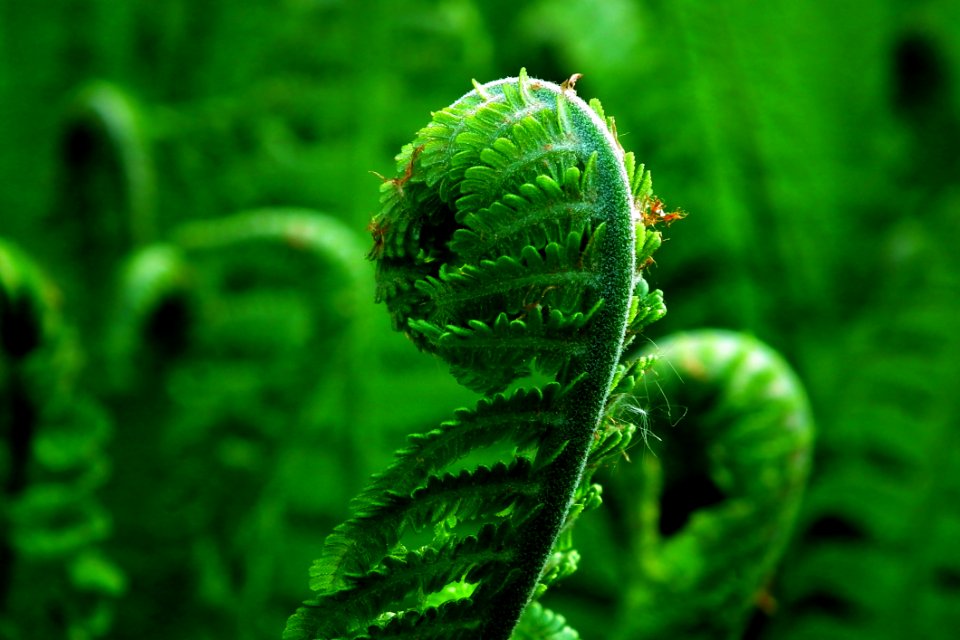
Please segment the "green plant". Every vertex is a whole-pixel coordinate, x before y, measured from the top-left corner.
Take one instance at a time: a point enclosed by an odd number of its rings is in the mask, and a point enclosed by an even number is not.
[[[109,318],[102,315],[103,305],[89,305],[84,302],[92,296],[104,301],[111,295],[116,271],[129,252],[151,241],[155,235],[156,178],[147,118],[126,90],[110,83],[98,81],[85,84],[72,96],[58,126],[56,191],[46,221],[50,225],[55,225],[59,232],[51,242],[56,248],[56,254],[49,259],[60,268],[54,272],[58,284],[64,289],[65,306],[88,342],[110,324]],[[100,353],[88,354],[96,361]]]
[[[645,449],[634,454],[633,464],[620,465],[604,479],[610,506],[600,515],[601,524],[582,548],[586,558],[594,552],[616,559],[604,577],[591,576],[592,584],[572,586],[590,590],[595,600],[615,603],[616,615],[607,617],[607,638],[741,638],[752,612],[760,623],[777,608],[771,587],[775,567],[792,533],[808,476],[812,454],[813,424],[804,389],[786,362],[769,347],[754,338],[730,331],[700,330],[676,334],[656,342],[657,361],[632,392],[644,412],[651,433]]]
[[[355,333],[364,325],[356,316],[359,301],[371,293],[363,283],[362,244],[358,235],[335,219],[311,210],[272,208],[180,225],[165,243],[153,244],[130,256],[123,273],[111,340],[112,408],[119,422],[115,478],[110,493],[112,505],[139,501],[137,512],[118,510],[116,546],[133,582],[155,585],[156,596],[148,600],[133,599],[120,610],[117,627],[134,628],[138,619],[163,619],[166,633],[182,637],[262,637],[281,624],[300,580],[282,559],[294,557],[309,562],[313,528],[335,523],[336,502],[345,501],[350,492],[336,489],[341,478],[363,464],[355,432],[344,427],[358,422],[353,394],[364,393],[359,364],[368,360]],[[315,482],[332,489],[322,492],[312,491]]]
[[[66,166],[59,195],[58,207],[65,220],[77,225],[76,234],[82,244],[79,250],[104,252],[116,260],[130,248],[141,245],[153,238],[155,221],[156,179],[145,117],[131,96],[121,88],[108,82],[100,81],[90,83],[80,89],[74,97],[65,115],[61,135],[61,160]],[[70,220],[66,213],[73,213],[76,220]]]
[[[575,77],[559,85],[520,76],[480,85],[434,117],[397,156],[397,176],[382,182],[380,212],[372,222],[379,300],[386,303],[395,325],[421,349],[440,355],[460,382],[485,395],[472,410],[463,410],[439,428],[413,437],[393,465],[353,502],[354,517],[334,530],[310,573],[315,598],[291,616],[285,635],[287,639],[349,637],[508,638],[527,608],[518,638],[536,628],[553,631],[553,637],[577,637],[550,611],[527,605],[577,565],[570,530],[579,513],[600,503],[600,487],[591,483],[593,471],[624,448],[635,432],[627,394],[650,360],[624,358],[624,347],[665,312],[660,291],[650,291],[640,272],[660,243],[660,233],[643,225],[656,219],[649,174],[619,144],[614,123],[595,100],[588,104],[575,96]]]
[[[105,635],[110,626],[114,598],[124,590],[124,577],[99,548],[110,533],[111,518],[96,495],[107,478],[109,466],[102,449],[111,427],[101,408],[76,387],[81,359],[71,332],[59,315],[58,292],[32,261],[14,246],[0,240],[0,638],[67,637],[81,640]]]

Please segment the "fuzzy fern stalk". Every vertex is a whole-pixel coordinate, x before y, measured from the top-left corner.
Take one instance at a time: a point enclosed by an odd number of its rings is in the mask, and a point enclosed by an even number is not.
[[[334,530],[310,573],[315,597],[290,618],[284,637],[288,640],[323,638],[509,638],[526,608],[517,637],[576,638],[560,617],[532,603],[551,583],[575,570],[578,556],[572,546],[571,527],[579,513],[600,503],[600,488],[589,481],[593,471],[606,457],[619,455],[637,428],[614,417],[622,391],[631,389],[649,361],[624,359],[624,347],[648,324],[666,313],[659,290],[650,292],[640,272],[660,243],[660,233],[643,225],[657,218],[660,202],[652,198],[650,176],[619,144],[613,122],[594,99],[588,104],[575,95],[573,79],[558,85],[521,75],[480,85],[434,117],[397,156],[397,174],[381,184],[381,210],[371,223],[379,300],[386,304],[395,325],[420,348],[443,358],[459,381],[485,396],[438,428],[412,437],[393,463],[353,502],[354,517]]]
[[[625,515],[617,525],[625,529],[613,537],[632,543],[618,552],[625,560],[623,571],[619,628],[610,638],[739,638],[751,612],[759,608],[762,615],[773,613],[776,604],[768,589],[773,570],[792,531],[810,466],[813,429],[810,411],[803,388],[789,366],[772,349],[752,338],[727,331],[701,330],[658,341],[659,357],[652,370],[633,392],[636,406],[659,407],[649,413],[650,447],[634,465],[621,465],[611,480],[610,491]]]
[[[124,589],[124,578],[98,548],[110,533],[110,518],[96,496],[108,476],[108,464],[102,448],[111,428],[99,407],[75,389],[80,356],[58,311],[58,291],[20,250],[0,239],[0,637],[13,640],[32,638],[91,638],[104,636],[111,625],[113,599]]]

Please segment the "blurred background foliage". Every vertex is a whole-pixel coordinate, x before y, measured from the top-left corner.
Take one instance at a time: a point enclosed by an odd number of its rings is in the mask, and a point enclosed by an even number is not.
[[[306,593],[306,568],[368,474],[385,464],[405,433],[432,428],[471,398],[434,359],[416,353],[372,301],[365,226],[377,206],[377,172],[391,174],[394,154],[438,110],[481,81],[528,72],[555,81],[583,72],[577,90],[615,114],[622,141],[652,170],[657,193],[690,216],[672,229],[649,276],[666,294],[669,315],[650,330],[652,342],[675,330],[712,326],[748,331],[781,351],[807,386],[819,427],[814,475],[787,558],[761,600],[746,635],[758,638],[949,638],[960,625],[960,394],[950,392],[960,379],[960,85],[960,4],[948,0],[811,2],[568,0],[364,0],[106,2],[106,0],[0,3],[0,236],[51,281],[25,307],[5,293],[0,385],[8,408],[0,461],[0,637],[278,638],[285,618]],[[580,524],[581,570],[547,598],[586,638],[601,637],[619,610],[617,587],[626,581],[610,513],[602,510]],[[41,310],[64,320],[25,347],[19,327]],[[29,415],[32,459],[13,424]],[[60,631],[37,635],[40,622]]]

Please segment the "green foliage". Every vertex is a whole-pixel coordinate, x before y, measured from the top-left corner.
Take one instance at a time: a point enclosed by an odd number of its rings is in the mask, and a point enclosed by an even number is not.
[[[778,354],[755,339],[727,331],[701,330],[677,334],[658,342],[656,363],[621,401],[645,419],[645,448],[633,454],[638,458],[633,464],[622,464],[605,481],[616,518],[606,518],[603,537],[591,542],[622,558],[615,583],[603,586],[599,593],[616,604],[617,618],[609,624],[608,638],[741,638],[751,614],[772,614],[772,600],[768,591],[777,563],[793,531],[811,463],[813,427],[805,393],[794,373]]]
[[[61,149],[65,163],[71,168],[63,177],[58,207],[63,218],[78,227],[75,235],[85,250],[104,254],[115,259],[121,259],[127,248],[148,242],[154,232],[156,179],[147,128],[143,115],[131,96],[121,88],[106,82],[96,82],[80,89],[64,115]],[[108,201],[103,197],[108,194],[116,199]]]
[[[0,466],[0,637],[13,639],[39,637],[93,638],[106,636],[111,624],[114,599],[125,590],[125,576],[101,549],[110,532],[110,516],[97,496],[110,471],[103,444],[112,429],[101,408],[75,387],[79,356],[71,334],[60,318],[56,290],[26,255],[7,242],[0,242]]]
[[[671,313],[657,329],[664,332],[707,326],[735,327],[759,336],[782,352],[806,384],[819,428],[812,481],[798,519],[798,532],[770,589],[776,612],[755,618],[751,636],[769,638],[949,637],[960,610],[956,576],[960,555],[943,541],[956,535],[958,464],[956,433],[957,399],[951,388],[960,354],[955,334],[960,266],[951,245],[958,203],[955,181],[960,123],[958,5],[935,0],[907,6],[890,2],[819,5],[811,3],[606,3],[595,19],[609,22],[611,14],[631,37],[614,38],[586,29],[579,38],[565,37],[584,23],[580,16],[601,3],[577,2],[574,10],[546,1],[529,10],[539,21],[516,20],[514,42],[547,41],[555,58],[584,73],[617,111],[619,127],[657,170],[658,185],[692,213],[671,232],[671,250],[651,278],[671,295]],[[553,603],[582,631],[607,620],[596,600],[581,612],[566,603]],[[583,548],[585,569],[605,560]],[[595,56],[601,40],[606,54]]]
[[[537,602],[533,602],[525,610],[511,637],[514,640],[579,640],[580,636],[576,631],[567,626],[563,617],[554,613]]]
[[[112,404],[125,423],[139,426],[117,434],[120,449],[112,498],[119,503],[145,494],[153,497],[136,512],[117,515],[118,545],[133,580],[182,585],[175,600],[142,601],[118,620],[118,625],[135,625],[138,618],[159,618],[173,607],[187,617],[205,615],[208,622],[189,631],[196,637],[226,633],[237,620],[248,638],[269,634],[283,618],[276,605],[297,595],[278,586],[278,578],[291,572],[284,564],[294,546],[300,553],[336,492],[317,493],[301,487],[290,470],[321,465],[327,474],[310,473],[327,484],[357,464],[355,436],[342,426],[356,419],[350,396],[364,387],[357,373],[365,354],[354,348],[358,299],[368,289],[359,281],[362,249],[356,235],[338,221],[312,211],[272,209],[242,213],[216,220],[192,222],[175,230],[169,243],[149,246],[132,256],[124,270],[111,348],[114,375]],[[145,543],[167,561],[159,565],[139,551]],[[211,475],[228,482],[209,483]],[[162,477],[162,487],[148,488]],[[183,634],[174,623],[169,632]]]
[[[599,487],[590,483],[593,468],[628,444],[634,425],[597,429],[613,420],[616,404],[608,401],[611,388],[632,380],[646,360],[624,360],[623,347],[647,324],[665,313],[659,292],[650,293],[637,267],[636,246],[656,248],[644,238],[660,234],[642,225],[651,199],[649,178],[620,147],[613,124],[596,101],[589,105],[576,97],[572,82],[559,85],[531,79],[521,70],[521,76],[480,85],[435,117],[397,157],[397,177],[383,180],[380,211],[371,224],[377,268],[378,298],[386,303],[395,327],[409,335],[418,347],[441,356],[461,382],[485,394],[474,410],[461,410],[455,421],[413,439],[391,468],[354,502],[354,517],[333,531],[311,571],[311,587],[318,595],[289,620],[285,639],[394,636],[508,638],[529,601],[577,566],[569,532],[578,514],[599,504]],[[537,609],[530,626],[562,638],[565,624]],[[497,462],[470,464],[456,474],[449,469],[479,451],[490,450]],[[471,590],[437,598],[453,584],[469,584]],[[533,374],[550,381],[540,386],[528,378]]]
[[[322,262],[300,272],[300,290],[271,264],[285,253],[239,246],[199,251],[180,244],[179,228],[229,213],[289,207],[329,212],[358,232],[376,209],[377,171],[429,114],[461,93],[465,79],[509,76],[523,65],[538,77],[558,80],[581,71],[578,89],[603,96],[623,140],[657,172],[657,187],[691,214],[669,230],[668,251],[644,269],[644,279],[670,293],[671,314],[639,340],[662,345],[664,334],[707,326],[744,330],[779,350],[805,383],[819,426],[815,462],[794,537],[743,635],[753,638],[951,638],[960,624],[957,401],[959,255],[954,249],[960,133],[960,5],[951,1],[827,3],[594,0],[408,0],[404,2],[327,0],[11,2],[0,0],[0,235],[21,247],[57,285],[58,362],[34,365],[37,391],[69,371],[65,403],[105,407],[113,435],[87,422],[91,436],[68,441],[57,456],[97,450],[112,469],[95,491],[116,530],[94,545],[129,579],[108,635],[122,638],[277,637],[304,584],[304,567],[324,549],[321,535],[349,516],[343,506],[410,429],[442,425],[406,446],[417,457],[459,461],[424,473],[442,475],[508,460],[514,448],[533,456],[533,420],[490,430],[505,440],[461,459],[438,433],[451,417],[480,439],[487,405],[447,374],[448,367],[413,349],[359,287],[350,318],[309,303],[328,286],[347,296],[334,274],[363,268],[361,248],[349,269]],[[422,283],[405,300],[435,308],[415,338],[453,355],[463,337],[442,335],[457,313],[483,314],[462,295],[475,284],[516,307],[515,294],[493,292],[491,281],[527,270],[541,284],[518,305],[581,305],[550,281],[552,267],[568,275],[573,248],[565,242],[589,209],[572,205],[552,253],[522,249],[549,244],[533,217],[548,198],[569,197],[579,185],[565,172],[459,221],[450,243],[464,259],[463,271],[396,274]],[[677,426],[655,425],[663,399],[651,384],[652,405],[624,420],[638,424],[629,452],[597,461],[605,507],[576,523],[579,570],[543,600],[587,637],[605,636],[631,614],[611,585],[637,585],[623,577],[630,545],[623,499],[649,487],[648,466],[669,456],[667,437],[697,423],[692,411]],[[67,582],[17,579],[4,627],[40,619],[34,635],[48,637],[50,589],[89,612]],[[218,284],[217,274],[240,270],[226,256],[248,254],[282,291],[273,296],[266,281],[241,291]],[[576,392],[535,372],[529,383],[508,385],[503,397],[523,412],[543,400],[512,395],[536,385],[544,399]],[[172,293],[153,314],[149,294],[137,299],[122,269],[133,264],[153,273],[153,291]],[[426,599],[432,605],[470,597],[476,585],[454,581]],[[147,549],[135,532],[139,514],[169,535]],[[33,450],[10,457],[3,439],[0,470],[38,461]],[[43,562],[43,577],[69,575],[65,556]],[[84,473],[58,474],[56,483],[79,493]],[[491,168],[513,154],[506,146],[485,153]],[[682,491],[656,504],[662,513],[690,498]],[[403,543],[421,547],[433,530],[405,533]],[[388,472],[371,489],[377,496],[399,480]],[[326,342],[305,329],[311,323],[332,335]],[[14,566],[40,566],[21,555]],[[503,245],[508,261],[488,251]]]

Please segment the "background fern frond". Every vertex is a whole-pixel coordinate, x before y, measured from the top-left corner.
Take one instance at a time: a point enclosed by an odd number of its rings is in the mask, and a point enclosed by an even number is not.
[[[10,243],[0,239],[0,498],[0,633],[4,638],[51,637],[104,637],[110,628],[115,602],[126,588],[126,577],[104,550],[111,531],[111,515],[103,506],[100,493],[110,474],[105,448],[112,426],[103,409],[77,383],[82,359],[71,328],[61,318],[59,292],[30,257]]]
[[[703,330],[678,334],[659,341],[639,371],[625,377],[615,391],[608,420],[611,428],[621,421],[634,420],[644,437],[643,448],[603,475],[612,509],[619,517],[608,520],[609,536],[592,542],[608,548],[612,545],[625,560],[614,583],[627,588],[607,590],[618,602],[617,622],[610,624],[609,635],[618,638],[656,637],[739,638],[758,606],[771,602],[768,589],[793,530],[811,465],[813,434],[811,413],[804,389],[788,364],[758,340],[729,331]]]
[[[210,617],[195,633],[214,634],[238,620],[251,638],[262,635],[284,618],[275,608],[300,578],[280,563],[281,554],[296,551],[305,565],[312,556],[312,524],[328,498],[346,501],[349,493],[314,495],[288,474],[298,468],[316,481],[355,466],[357,409],[347,398],[364,387],[358,367],[366,358],[363,343],[352,332],[363,332],[368,323],[357,310],[364,294],[362,248],[356,235],[335,219],[307,209],[270,208],[186,224],[173,231],[168,242],[150,245],[132,256],[124,271],[111,343],[112,409],[127,427],[117,432],[116,482],[107,497],[115,503],[147,495],[140,510],[117,519],[117,547],[134,580],[175,583],[190,597],[171,602],[141,603],[138,611],[125,611],[120,624],[133,624],[133,617],[153,617],[174,605],[185,616],[211,610],[221,610],[221,617]],[[168,559],[160,567],[144,561],[139,551],[148,540],[154,555]],[[211,473],[232,480],[218,489],[208,481]],[[280,536],[290,545],[283,551],[268,542]],[[314,354],[326,354],[320,363]]]

